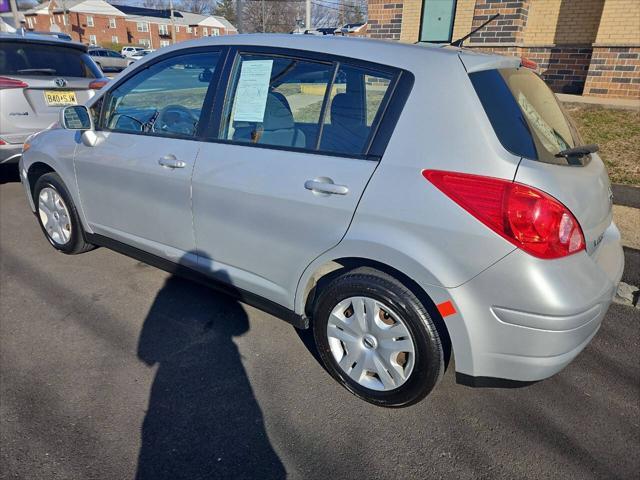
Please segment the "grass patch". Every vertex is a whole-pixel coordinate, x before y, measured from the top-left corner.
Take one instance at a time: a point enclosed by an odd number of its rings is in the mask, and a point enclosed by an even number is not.
[[[565,104],[564,108],[574,120],[584,142],[588,144],[595,143],[599,145],[600,149],[599,153],[606,165],[612,182],[624,184],[640,185],[640,111],[606,108],[573,104]]]

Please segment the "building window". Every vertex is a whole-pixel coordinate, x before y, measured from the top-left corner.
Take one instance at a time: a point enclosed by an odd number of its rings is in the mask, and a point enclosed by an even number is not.
[[[96,35],[89,35],[89,41],[90,45],[95,45],[97,44],[97,40]]]
[[[208,31],[207,27],[203,27],[202,31],[203,31],[202,35],[204,36],[208,36]]]
[[[94,17],[92,16],[88,16],[87,15],[86,20],[87,27],[94,27]]]
[[[37,16],[33,16],[35,17],[32,17],[34,25],[35,24],[37,24]]]
[[[68,15],[64,14],[62,16],[62,21],[64,26],[68,25],[67,24],[67,16]]]
[[[163,48],[161,47],[166,47],[170,45],[170,42],[167,40],[160,40],[160,47]]]
[[[49,17],[50,23],[52,26],[54,23],[54,17],[52,16]]]
[[[26,17],[26,21],[27,21],[28,28],[33,28],[33,21],[31,17]]]
[[[113,35],[111,38],[112,43],[117,44],[119,43],[119,40],[117,35]]]
[[[164,24],[159,24],[159,34],[162,35],[167,35],[169,34],[169,30],[168,25]]]
[[[211,35],[214,36],[219,36],[220,34],[220,32],[218,28],[212,28],[211,31]]]
[[[143,46],[146,48],[150,48],[150,43],[149,39],[140,39],[138,43],[139,43],[139,45]]]
[[[110,17],[109,20],[109,28],[111,29],[115,29],[116,27],[116,19],[112,17]]]
[[[175,28],[176,33],[179,33],[180,31],[180,26],[178,25],[176,25]]]
[[[137,22],[137,31],[140,32],[148,32],[149,30],[149,24],[146,22]]]
[[[191,34],[193,31],[191,26],[187,26],[187,33]]]
[[[452,41],[452,35],[456,4],[456,0],[423,0],[421,21],[420,34],[419,40],[423,42],[446,43]]]
[[[194,36],[197,36],[198,32],[198,30],[196,26],[195,28],[194,26],[193,31]]]

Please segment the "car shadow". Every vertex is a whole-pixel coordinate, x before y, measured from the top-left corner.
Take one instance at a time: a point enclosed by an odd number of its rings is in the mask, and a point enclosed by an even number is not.
[[[213,478],[246,478],[277,479],[286,477],[285,469],[271,445],[265,429],[262,413],[254,395],[233,337],[240,336],[249,330],[248,316],[240,303],[232,298],[190,281],[171,275],[158,293],[144,322],[138,344],[138,358],[150,366],[158,366],[151,390],[148,408],[142,427],[142,438],[136,478],[145,480]]]
[[[18,168],[18,164],[8,164],[4,165],[0,165],[0,184],[11,183],[19,182],[20,180]]]

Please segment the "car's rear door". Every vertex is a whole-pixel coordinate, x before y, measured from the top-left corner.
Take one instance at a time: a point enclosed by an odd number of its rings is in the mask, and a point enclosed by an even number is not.
[[[193,209],[199,268],[206,273],[286,307],[291,307],[298,281],[304,269],[317,256],[339,243],[347,230],[360,198],[380,158],[369,154],[369,144],[396,79],[394,71],[371,69],[305,53],[257,49],[239,49],[229,70],[227,90],[221,88],[215,104],[224,106],[219,122],[212,122],[211,141],[202,145],[193,174]],[[337,111],[334,101],[340,99]]]
[[[78,145],[75,162],[82,207],[91,229],[96,233],[174,261],[187,263],[195,248],[191,207],[191,176],[200,145],[199,138],[203,118],[208,118],[210,82],[221,56],[220,49],[200,48],[170,54],[137,70],[110,89],[102,101],[100,118],[97,131],[98,143],[94,146]]]

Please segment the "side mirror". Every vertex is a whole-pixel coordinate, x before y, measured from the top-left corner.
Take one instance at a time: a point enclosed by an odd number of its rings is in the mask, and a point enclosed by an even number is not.
[[[93,122],[89,111],[85,105],[74,105],[72,106],[68,106],[63,108],[60,113],[60,123],[65,129],[74,130],[93,130]]]

